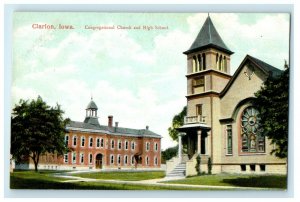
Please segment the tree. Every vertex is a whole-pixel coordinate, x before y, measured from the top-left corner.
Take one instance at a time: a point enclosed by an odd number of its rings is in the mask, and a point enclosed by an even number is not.
[[[178,145],[173,147],[172,147],[165,149],[167,150],[162,151],[161,155],[162,157],[162,163],[164,163],[168,160],[169,160],[174,157],[177,156],[178,150]]]
[[[175,129],[177,128],[183,125],[184,125],[184,117],[186,116],[187,112],[187,107],[185,106],[180,113],[174,116],[172,122],[172,126],[168,128],[168,131],[170,136],[173,140],[178,141],[178,131]]]
[[[277,157],[282,158],[286,158],[288,154],[288,116],[289,110],[288,106],[289,94],[289,67],[285,64],[285,69],[283,73],[276,77],[272,76],[269,76],[259,91],[255,93],[256,98],[254,104],[260,112],[261,124],[261,128],[265,136],[271,139],[271,143],[277,145],[272,151]]]
[[[69,122],[69,118],[64,120],[62,116],[64,112],[60,108],[58,104],[54,107],[50,107],[44,102],[40,96],[38,96],[37,100],[28,101],[20,100],[18,105],[13,109],[11,121],[11,153],[16,162],[21,162],[25,159],[31,158],[33,160],[35,167],[35,171],[37,171],[40,156],[46,153],[56,153],[58,156],[63,154],[69,150],[64,143],[65,126]]]

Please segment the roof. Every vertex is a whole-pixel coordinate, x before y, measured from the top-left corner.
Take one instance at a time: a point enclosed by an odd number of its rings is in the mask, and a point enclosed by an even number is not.
[[[149,130],[145,129],[137,129],[118,127],[110,127],[102,125],[93,125],[88,123],[72,121],[66,126],[67,131],[68,130],[75,130],[85,132],[104,133],[112,135],[121,136],[125,136],[144,137],[148,137],[161,138],[161,136]]]
[[[96,109],[97,111],[98,108],[94,101],[93,102],[92,98],[88,105],[86,109]]]
[[[246,64],[249,62],[250,62],[260,69],[268,76],[276,77],[280,75],[283,71],[268,64],[256,58],[249,55],[246,55],[246,56],[238,68],[221,93],[220,92],[220,97],[223,97],[226,93],[237,77],[244,66]]]
[[[249,60],[250,60],[264,71],[273,77],[276,77],[282,74],[282,71],[266,63],[265,62],[253,57],[249,55],[245,56],[249,58]]]
[[[87,116],[84,121],[84,123],[87,123],[93,125],[100,125],[98,121],[98,117],[95,117]]]
[[[208,16],[202,27],[195,40],[191,46],[189,50],[185,51],[184,54],[188,54],[196,51],[211,47],[218,49],[225,52],[226,53],[230,54],[234,53],[228,49],[230,48],[227,47],[218,33],[215,27],[212,22],[211,18]]]

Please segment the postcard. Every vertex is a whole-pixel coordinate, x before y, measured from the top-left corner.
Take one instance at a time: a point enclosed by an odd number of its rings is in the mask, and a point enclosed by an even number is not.
[[[290,13],[135,13],[91,12],[13,12],[13,24],[11,105],[10,189],[148,190],[287,190],[289,69]]]

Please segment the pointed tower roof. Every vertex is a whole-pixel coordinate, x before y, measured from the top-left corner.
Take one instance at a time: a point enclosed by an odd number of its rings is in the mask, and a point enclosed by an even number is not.
[[[93,98],[91,98],[91,100],[88,105],[86,109],[96,109],[97,111],[98,108],[96,104],[93,100]]]
[[[217,31],[211,20],[210,16],[208,16],[199,33],[195,40],[191,46],[189,50],[185,51],[184,54],[187,54],[204,49],[211,47],[215,48],[231,55],[233,52],[229,50],[229,49],[225,44],[220,36]]]

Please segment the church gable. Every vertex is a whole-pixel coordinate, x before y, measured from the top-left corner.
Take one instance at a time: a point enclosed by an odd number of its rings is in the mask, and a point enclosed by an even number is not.
[[[244,100],[249,98],[254,97],[254,93],[258,91],[265,80],[268,76],[273,75],[278,75],[281,71],[270,65],[251,56],[247,55],[233,76],[224,89],[220,94],[221,102],[221,119],[232,118],[233,113],[235,108],[241,100]]]

